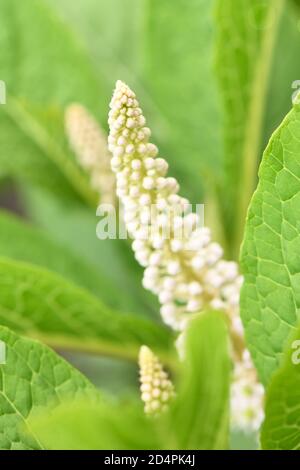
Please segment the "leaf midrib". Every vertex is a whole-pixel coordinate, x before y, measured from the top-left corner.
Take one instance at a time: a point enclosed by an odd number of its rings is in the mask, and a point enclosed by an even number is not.
[[[0,394],[7,402],[12,408],[19,417],[24,424],[27,429],[28,429],[30,436],[34,438],[38,447],[41,449],[39,450],[44,450],[44,448],[35,434],[31,429],[28,423],[26,418],[21,412],[9,398],[5,393],[4,391],[5,387],[5,374],[3,374],[1,368],[0,369],[0,373],[2,377],[3,388],[4,389],[0,390]]]

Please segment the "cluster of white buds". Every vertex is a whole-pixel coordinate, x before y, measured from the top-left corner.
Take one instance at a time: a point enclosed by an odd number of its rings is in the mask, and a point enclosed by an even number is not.
[[[196,313],[207,307],[226,310],[232,317],[238,309],[240,288],[242,280],[238,273],[237,263],[222,260],[223,251],[219,244],[212,242],[209,229],[201,227],[198,213],[187,212],[188,201],[178,195],[179,186],[175,178],[167,177],[168,163],[163,159],[157,157],[158,151],[156,146],[149,142],[150,132],[135,95],[124,83],[118,81],[110,106],[109,121],[110,130],[109,141],[109,149],[113,155],[111,163],[117,179],[117,194],[123,203],[125,221],[129,234],[133,239],[133,248],[137,261],[145,267],[143,285],[157,295],[161,304],[161,314],[165,323],[178,330],[183,330],[192,313]]]
[[[90,177],[90,183],[92,188],[99,194],[100,198],[99,202],[105,204],[110,204],[115,205],[115,178],[110,167],[110,156],[107,147],[107,137],[94,118],[84,106],[75,103],[68,106],[65,113],[65,127],[70,146],[76,157],[78,162]]]
[[[263,409],[264,397],[264,388],[258,381],[256,373],[251,360],[249,352],[245,349],[242,359],[234,364],[233,381],[231,387],[231,420],[233,428],[242,429],[246,431],[257,431],[259,429],[264,417]]]
[[[141,398],[145,404],[144,410],[146,414],[153,415],[157,415],[167,410],[168,409],[168,405],[174,396],[174,387],[167,374],[164,370],[159,360],[147,346],[142,346],[139,355],[140,379]]]
[[[108,142],[112,157],[111,164],[117,180],[117,194],[124,206],[124,218],[128,232],[133,240],[133,249],[137,260],[144,268],[143,286],[158,296],[161,306],[161,314],[164,322],[176,330],[183,331],[192,316],[207,308],[222,310],[228,315],[234,348],[234,358],[243,366],[242,356],[245,349],[242,326],[239,315],[239,298],[242,278],[239,274],[237,263],[222,260],[223,251],[220,245],[212,241],[209,228],[199,226],[199,214],[190,212],[185,209],[190,206],[188,201],[179,195],[179,185],[175,179],[167,176],[168,164],[163,158],[158,157],[158,148],[149,141],[151,133],[135,95],[125,83],[118,81],[110,104],[109,121],[110,132]],[[235,408],[236,393],[233,393],[232,409]],[[235,377],[234,384],[236,391],[240,378]],[[254,390],[262,390],[255,379]],[[250,367],[255,375],[255,371],[250,361]],[[246,422],[242,418],[241,427]]]

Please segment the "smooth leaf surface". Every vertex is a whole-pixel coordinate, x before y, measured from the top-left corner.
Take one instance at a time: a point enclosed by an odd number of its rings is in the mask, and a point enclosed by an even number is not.
[[[173,412],[173,427],[176,438],[177,449],[227,449],[229,442],[229,392],[231,372],[231,363],[229,355],[229,344],[227,327],[223,315],[217,312],[207,311],[191,322],[186,334],[186,346],[185,357],[180,378],[178,395]]]
[[[130,405],[117,406],[111,403],[100,403],[96,405],[80,402],[73,406],[63,405],[55,410],[50,417],[45,415],[31,421],[31,425],[44,446],[52,450],[139,450],[162,449],[161,437],[156,420],[148,419],[143,413],[142,406]]]
[[[94,267],[76,255],[67,247],[60,243],[55,241],[46,233],[42,230],[30,225],[21,219],[7,212],[0,211],[0,256],[7,257],[15,260],[28,262],[46,268],[59,274],[82,287],[91,291],[94,295],[111,300],[115,295],[113,286],[108,283],[105,277],[101,277]]]
[[[207,312],[191,322],[186,339],[186,354],[182,368],[182,373],[178,380],[178,392],[174,404],[167,413],[155,418],[146,417],[143,413],[142,406],[108,403],[94,405],[79,403],[75,406],[63,405],[55,410],[50,418],[46,413],[37,419],[33,419],[31,425],[45,446],[54,449],[136,449],[220,449],[228,447],[228,405],[230,368],[228,336],[224,318],[215,312]]]
[[[259,183],[250,205],[241,257],[242,269],[245,279],[241,297],[241,312],[246,331],[247,342],[262,382],[266,384],[280,363],[283,350],[291,333],[296,327],[299,317],[300,234],[299,230],[300,196],[300,107],[296,105],[274,134],[264,154],[259,173]]]
[[[99,399],[99,395],[94,386],[77,371],[47,347],[38,342],[21,337],[1,326],[0,331],[0,340],[6,345],[6,363],[0,366],[0,449],[20,450],[31,449],[42,449],[43,445],[32,430],[28,420],[37,414],[47,407],[54,407],[63,402],[83,398],[94,401]]]
[[[115,356],[132,360],[136,359],[140,345],[146,343],[155,349],[161,350],[162,355],[168,354],[172,338],[171,333],[163,326],[134,315],[122,314],[111,311],[89,292],[67,281],[58,275],[47,270],[29,264],[3,258],[0,261],[0,287],[1,291],[0,308],[0,323],[14,330],[43,340],[50,345],[63,349],[73,349]]]
[[[297,331],[286,351],[285,350],[284,360],[281,367],[274,375],[269,386],[267,391],[265,413],[265,420],[262,429],[261,440],[263,449],[282,450],[300,450],[300,361],[299,348],[300,330],[298,326]]]

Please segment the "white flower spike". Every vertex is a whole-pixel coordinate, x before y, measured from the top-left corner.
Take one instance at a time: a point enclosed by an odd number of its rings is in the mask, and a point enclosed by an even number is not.
[[[146,414],[153,415],[157,415],[167,410],[168,409],[168,405],[174,396],[174,388],[172,383],[169,379],[167,374],[164,370],[159,360],[147,346],[142,346],[140,350],[139,357],[141,392],[141,397],[145,405],[144,409]]]
[[[258,429],[263,415],[262,408],[263,398],[262,387],[257,381],[255,370],[250,360],[244,359],[247,355],[239,313],[239,297],[242,278],[239,274],[237,264],[222,259],[223,253],[221,246],[211,240],[209,228],[199,228],[196,214],[186,213],[187,200],[178,195],[179,185],[175,179],[167,176],[168,164],[164,159],[158,157],[158,148],[149,141],[151,133],[135,95],[125,83],[118,81],[110,104],[109,123],[110,128],[109,141],[109,149],[113,155],[111,164],[117,180],[117,194],[124,207],[124,217],[128,232],[133,239],[133,248],[137,261],[145,268],[143,282],[144,287],[158,296],[161,306],[161,315],[166,324],[179,331],[184,331],[188,320],[195,314],[209,307],[223,311],[228,315],[234,350],[233,355],[235,362],[231,401],[233,424],[244,429],[254,428]],[[242,407],[244,412],[234,412]],[[182,337],[178,344],[184,344]],[[240,374],[243,369],[246,375]],[[247,395],[246,390],[252,392]],[[143,399],[149,398],[146,394]]]
[[[245,350],[241,361],[239,361],[234,365],[233,380],[231,387],[231,423],[233,428],[242,429],[248,431],[258,431],[263,420],[264,416],[263,410],[264,404],[264,387],[258,382],[256,372],[251,361],[249,352]]]
[[[100,198],[99,203],[115,205],[115,178],[110,167],[110,156],[107,147],[107,138],[95,119],[84,106],[75,103],[68,106],[65,113],[65,127],[67,136],[71,147],[79,163],[85,171],[89,174],[91,186],[95,191],[99,193]]]

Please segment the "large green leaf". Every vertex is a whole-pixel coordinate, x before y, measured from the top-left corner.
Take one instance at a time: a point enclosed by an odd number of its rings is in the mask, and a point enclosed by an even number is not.
[[[42,444],[30,427],[29,420],[48,406],[56,406],[63,402],[81,398],[98,401],[98,392],[78,371],[74,369],[61,358],[45,346],[36,341],[23,338],[0,326],[0,339],[6,346],[6,363],[0,366],[0,449],[20,450],[29,449],[39,449],[43,448]]]
[[[111,265],[110,261],[101,256],[101,252],[107,251],[107,243],[103,242],[106,248],[102,249],[102,243],[98,241],[99,248],[95,245],[94,256],[92,260],[86,261],[78,253],[82,254],[84,243],[91,244],[80,236],[79,248],[72,250],[68,239],[65,243],[56,241],[46,233],[24,222],[8,213],[0,212],[0,255],[15,259],[17,261],[26,261],[58,273],[82,287],[86,288],[103,301],[107,305],[115,310],[126,311],[140,315],[152,315],[152,311],[141,303],[127,287],[128,281],[122,283],[120,279],[120,287],[116,296],[116,283],[105,274],[105,266]],[[119,395],[129,393],[136,385],[136,367],[134,363],[126,363],[115,358],[101,357],[90,354],[84,354],[71,352],[65,355],[73,364],[87,375],[96,384],[109,391]],[[59,231],[63,230],[63,225],[59,220],[53,228],[60,226]],[[82,222],[82,216],[76,223]],[[141,282],[137,280],[137,288]],[[93,260],[97,265],[92,265]]]
[[[228,446],[228,407],[230,364],[227,331],[224,320],[221,315],[214,312],[208,312],[192,321],[186,339],[187,350],[183,366],[183,372],[179,378],[179,391],[174,406],[166,413],[153,419],[143,415],[142,406],[107,403],[94,405],[80,402],[76,406],[63,405],[55,410],[50,418],[46,412],[36,419],[31,420],[31,425],[45,446],[52,449],[198,449],[222,449]]]
[[[44,341],[53,346],[64,349],[73,349],[110,355],[135,360],[137,356],[140,345],[146,343],[168,357],[172,336],[167,329],[160,325],[137,316],[113,312],[87,291],[75,285],[50,271],[28,264],[3,258],[0,261],[0,323],[16,331],[24,333]]]
[[[59,274],[80,286],[86,288],[105,302],[108,306],[121,311],[128,311],[142,315],[154,316],[155,306],[138,296],[139,290],[142,295],[144,291],[140,283],[141,276],[130,276],[131,272],[129,268],[125,272],[125,263],[128,259],[124,260],[124,271],[120,260],[116,259],[119,254],[124,256],[125,244],[117,240],[111,240],[103,241],[97,240],[94,234],[97,220],[90,216],[88,212],[83,209],[78,210],[75,221],[69,208],[67,216],[63,213],[54,221],[46,210],[43,214],[49,225],[46,232],[24,222],[8,213],[0,212],[0,256],[8,257],[20,261],[24,261],[46,268]],[[107,273],[106,266],[113,264],[115,270],[120,274],[117,279]],[[55,238],[58,225],[60,234],[64,233],[66,238],[61,237]],[[67,222],[68,217],[75,222],[67,231],[69,226]],[[118,282],[118,296],[115,295],[116,282]],[[84,252],[90,250],[90,256],[85,256]],[[85,229],[79,228],[84,221]],[[135,282],[136,291],[131,288]],[[73,242],[77,239],[78,245]]]
[[[264,154],[259,173],[259,183],[250,205],[241,257],[242,268],[245,279],[241,297],[241,306],[242,316],[246,330],[246,338],[262,382],[267,383],[279,364],[288,338],[297,323],[299,316],[300,230],[299,224],[300,202],[300,106],[296,105],[273,136]]]
[[[297,331],[285,353],[284,360],[280,369],[275,373],[267,390],[265,414],[265,420],[262,429],[261,441],[263,449],[282,450],[300,450],[300,381],[299,346],[300,330],[298,327]]]
[[[219,80],[219,86],[224,107],[225,172],[225,181],[221,196],[222,200],[226,199],[225,211],[228,236],[233,238],[234,255],[237,255],[242,236],[247,207],[255,186],[257,165],[260,152],[264,112],[268,87],[268,81],[278,25],[283,5],[285,0],[266,1],[262,0],[217,0],[216,18],[218,31],[217,52],[217,73]]]
[[[159,430],[159,423],[155,420],[149,420],[143,413],[142,407],[133,404],[129,405],[124,403],[122,407],[106,402],[95,404],[80,402],[71,406],[69,404],[61,406],[54,410],[51,416],[44,414],[30,421],[31,426],[45,447],[52,450],[131,450],[142,450],[161,449],[163,436]]]
[[[231,370],[231,364],[229,354],[229,344],[226,324],[222,315],[217,312],[210,311],[201,315],[191,323],[187,332],[185,357],[180,378],[178,395],[173,412],[173,426],[177,448],[182,449],[227,449],[229,442],[229,393]]]

